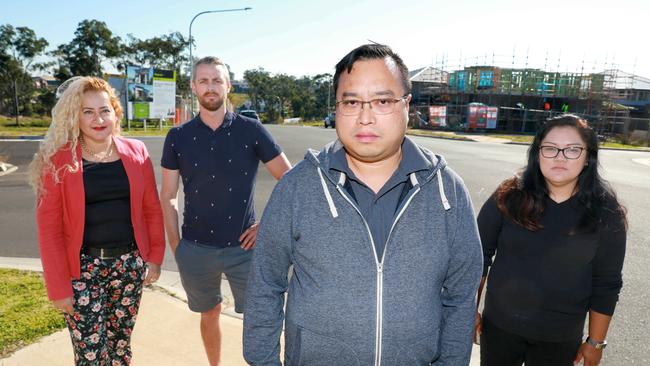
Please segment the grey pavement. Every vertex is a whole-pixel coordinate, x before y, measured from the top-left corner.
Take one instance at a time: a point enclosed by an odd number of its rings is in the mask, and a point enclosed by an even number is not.
[[[179,366],[184,365],[209,365],[204,354],[199,328],[200,315],[189,310],[186,304],[186,295],[182,288],[178,272],[163,270],[160,278],[155,286],[150,286],[144,291],[137,322],[132,339],[133,365]],[[0,359],[0,366],[67,366],[73,364],[73,354],[68,329],[63,329],[17,351],[7,358]],[[224,298],[222,315],[220,320],[222,335],[222,355],[221,364],[227,366],[247,365],[242,356],[242,337],[243,327],[242,316],[234,312],[234,305],[227,280],[224,276],[222,283]],[[23,270],[42,271],[40,258],[20,258],[0,257],[0,268],[10,268]],[[474,346],[470,366],[479,366],[478,348]]]

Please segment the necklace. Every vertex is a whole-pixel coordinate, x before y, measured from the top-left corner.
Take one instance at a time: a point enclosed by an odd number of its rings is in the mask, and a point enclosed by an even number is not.
[[[94,152],[93,151],[89,149],[84,140],[80,135],[79,141],[83,151],[87,153],[89,155],[97,162],[103,162],[107,160],[112,156],[113,152],[113,143],[112,138],[108,148],[102,154]]]

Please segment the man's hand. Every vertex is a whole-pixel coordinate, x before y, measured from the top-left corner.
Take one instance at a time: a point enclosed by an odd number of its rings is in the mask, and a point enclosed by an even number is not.
[[[159,278],[161,273],[161,269],[160,265],[154,263],[148,262],[146,263],[147,269],[146,276],[144,281],[144,285],[148,285],[153,283],[157,281]]]
[[[73,314],[74,310],[73,309],[73,298],[71,297],[52,301],[54,307],[58,309],[60,311],[64,313],[71,314]]]
[[[574,365],[579,364],[584,358],[584,366],[598,366],[601,360],[603,349],[597,349],[587,343],[583,343],[580,347],[578,351],[574,361]]]
[[[254,248],[256,242],[256,238],[259,226],[258,222],[254,224],[244,231],[244,232],[239,238],[241,248],[247,251]]]

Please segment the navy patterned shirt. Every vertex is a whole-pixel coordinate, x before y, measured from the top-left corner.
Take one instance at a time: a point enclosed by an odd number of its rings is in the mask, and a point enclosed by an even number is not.
[[[161,162],[161,166],[167,169],[180,171],[185,197],[182,230],[183,238],[207,245],[223,248],[240,244],[238,239],[242,232],[255,222],[253,202],[255,182],[259,161],[265,163],[280,155],[281,149],[270,134],[259,121],[236,114],[227,112],[220,128],[213,130],[200,119],[200,115],[184,124],[170,130],[165,140]]]

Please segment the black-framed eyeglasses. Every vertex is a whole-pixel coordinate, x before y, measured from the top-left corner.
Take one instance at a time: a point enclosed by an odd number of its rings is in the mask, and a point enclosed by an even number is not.
[[[384,115],[393,113],[398,102],[406,99],[409,95],[405,95],[400,98],[378,98],[366,101],[355,99],[349,99],[338,101],[336,103],[340,114],[348,116],[355,116],[362,112],[364,104],[368,104],[373,112],[378,115]]]
[[[561,151],[565,158],[571,160],[578,159],[582,154],[584,147],[576,146],[572,146],[566,147],[561,149],[554,146],[541,146],[540,151],[541,155],[545,158],[556,158]]]

